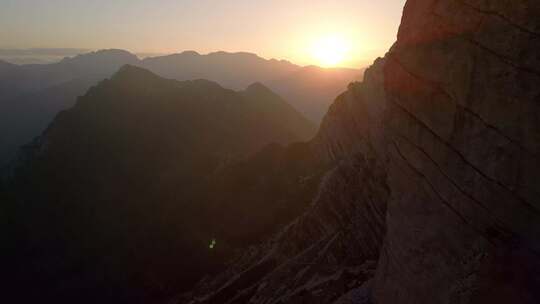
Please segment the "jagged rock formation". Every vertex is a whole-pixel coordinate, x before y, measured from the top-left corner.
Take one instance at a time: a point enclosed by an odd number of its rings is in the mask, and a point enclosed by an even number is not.
[[[232,263],[227,273],[203,280],[195,290],[176,299],[180,303],[372,303],[385,304],[414,303],[538,303],[540,299],[540,195],[540,166],[538,155],[540,144],[540,56],[540,2],[531,0],[508,1],[452,0],[408,0],[397,41],[384,59],[380,59],[366,73],[364,82],[350,85],[349,90],[338,98],[326,116],[318,135],[311,143],[317,155],[334,166],[326,175],[320,186],[319,194],[305,214],[270,240]]]
[[[407,3],[397,43],[387,57],[385,77],[389,141],[388,153],[391,159],[387,172],[392,195],[388,205],[386,238],[375,281],[374,295],[378,303],[536,303],[540,300],[540,294],[533,286],[540,285],[540,194],[540,164],[538,160],[540,133],[538,99],[540,92],[540,62],[538,57],[540,20],[540,3],[533,1],[414,0]]]

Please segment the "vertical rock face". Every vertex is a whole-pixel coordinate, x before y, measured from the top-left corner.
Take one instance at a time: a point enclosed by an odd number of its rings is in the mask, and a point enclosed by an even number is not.
[[[408,0],[397,41],[384,59],[380,59],[367,71],[363,82],[350,85],[348,91],[338,97],[326,116],[317,137],[310,143],[321,159],[333,166],[320,186],[319,195],[305,214],[274,238],[233,263],[229,271],[218,278],[209,278],[192,294],[184,296],[182,303],[375,303],[382,304],[421,303],[540,303],[540,164],[538,156],[540,140],[540,2],[533,0]]]
[[[387,169],[389,186],[391,190],[386,222],[387,232],[375,280],[375,298],[381,303],[539,303],[539,295],[533,286],[539,286],[540,220],[540,177],[538,157],[540,141],[540,53],[540,3],[536,1],[516,1],[414,0],[407,3],[397,42],[388,56],[384,71],[387,109],[385,115],[389,162]]]

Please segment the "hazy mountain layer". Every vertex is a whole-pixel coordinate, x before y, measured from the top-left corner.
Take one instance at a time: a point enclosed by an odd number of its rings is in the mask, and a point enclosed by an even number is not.
[[[144,67],[163,77],[184,80],[205,79],[215,81],[227,88],[243,90],[253,83],[262,82],[282,97],[301,113],[313,122],[318,123],[334,97],[345,88],[348,83],[361,77],[361,71],[349,69],[324,69],[312,67],[303,68],[285,61],[267,60],[250,53],[230,53],[220,52],[203,55],[193,52],[144,59],[140,60],[134,55],[122,50],[102,50],[65,59],[58,63],[50,64],[14,65],[0,60],[0,156],[0,167],[12,158],[20,146],[30,141],[44,130],[58,112],[74,105],[77,97],[82,95],[93,85],[110,76],[126,63]],[[315,132],[306,132],[303,140],[309,139]]]
[[[328,69],[311,66],[301,67],[286,61],[270,60],[265,60],[253,54],[247,53],[233,53],[219,52],[202,55],[192,51],[166,56],[147,58],[142,61],[141,65],[162,76],[179,80],[197,79],[201,78],[215,81],[227,87],[235,89],[242,89],[255,81],[263,83],[281,96],[304,115],[313,121],[319,123],[334,98],[345,89],[350,82],[360,80],[363,74],[362,70],[336,68]]]
[[[108,77],[118,70],[123,64],[134,64],[138,62],[138,58],[130,53],[119,50],[104,50],[65,59],[58,63],[39,65],[16,65],[0,63],[0,168],[14,157],[19,148],[41,134],[59,112],[69,108],[75,104],[77,97],[82,95],[92,86],[96,84],[101,80]]]
[[[295,140],[297,121],[288,128],[276,128],[275,110],[267,110],[268,104],[281,108],[288,122],[298,116],[259,83],[242,92],[234,92],[207,81],[175,82],[129,66],[91,91],[74,108],[59,115],[45,134],[22,154],[12,181],[3,184],[0,198],[11,203],[2,205],[3,230],[8,246],[5,271],[10,275],[8,288],[19,302],[24,295],[35,301],[134,303],[156,301],[176,292],[166,303],[276,303],[355,304],[510,303],[540,303],[540,175],[539,171],[540,115],[538,104],[540,77],[540,8],[538,1],[408,0],[397,41],[385,57],[376,61],[362,82],[353,83],[333,102],[314,140],[289,146],[265,145],[271,141],[289,142]],[[193,288],[189,287],[204,274],[208,275]],[[246,158],[237,157],[258,150]]]
[[[271,143],[287,144],[298,140],[313,129],[313,125],[277,96],[258,83],[243,92],[235,92],[205,80],[179,82],[161,78],[148,71],[132,66],[125,66],[111,78],[90,89],[71,109],[61,112],[43,134],[31,144],[26,146],[11,170],[12,177],[5,185],[2,213],[5,218],[2,229],[8,247],[5,271],[11,278],[9,295],[27,301],[38,299],[63,303],[139,303],[157,299],[190,286],[205,273],[217,271],[235,249],[260,239],[299,214],[312,197],[319,177],[311,166],[297,164],[286,156],[295,157],[294,151],[274,147],[251,160],[243,158]],[[269,193],[283,186],[304,199],[297,202],[278,192],[261,202],[256,202],[261,193]],[[243,223],[257,228],[247,233],[237,234],[238,228],[226,225],[238,217],[244,217]],[[252,169],[259,156],[275,160],[267,173]],[[220,199],[227,197],[245,197],[245,203],[232,205]],[[241,194],[244,177],[254,192]],[[300,160],[310,153],[300,148]],[[208,249],[213,239],[219,242],[214,249]],[[256,207],[258,215],[249,212]],[[32,292],[23,293],[30,285]],[[216,214],[220,209],[227,215]]]

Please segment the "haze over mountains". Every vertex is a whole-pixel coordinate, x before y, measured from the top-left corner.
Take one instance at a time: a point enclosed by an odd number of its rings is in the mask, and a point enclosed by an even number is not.
[[[344,89],[348,83],[361,77],[361,71],[350,69],[324,69],[313,67],[301,67],[285,61],[266,60],[250,53],[228,53],[222,52],[200,55],[194,52],[187,52],[167,56],[147,58],[140,60],[133,54],[120,50],[102,50],[65,59],[57,63],[40,65],[16,65],[5,62],[0,62],[0,133],[0,164],[12,158],[19,147],[41,133],[59,111],[68,108],[74,104],[77,96],[83,95],[88,88],[117,71],[124,64],[137,65],[148,69],[163,77],[180,80],[205,79],[218,82],[225,87],[241,91],[254,82],[262,82],[279,95],[314,123],[318,123],[334,96]]]
[[[466,303],[477,304],[510,303],[531,304],[540,302],[540,164],[539,160],[540,126],[538,102],[540,94],[540,62],[537,51],[540,46],[540,2],[531,0],[503,1],[408,0],[406,4],[397,42],[387,54],[367,70],[363,82],[352,84],[332,105],[311,145],[313,150],[332,165],[320,185],[317,196],[303,214],[274,236],[237,259],[226,271],[199,282],[197,288],[176,298],[176,303],[262,303],[403,304]]]
[[[288,199],[289,205],[282,203],[279,194],[267,198],[264,204],[258,204],[258,214],[249,212],[249,201],[227,209],[229,214],[244,215],[257,229],[241,233],[237,225],[231,227],[229,217],[216,216],[216,210],[229,202],[219,202],[224,196],[239,197],[242,190],[228,176],[242,176],[256,182],[255,177],[268,177],[268,182],[252,185],[258,189],[251,197],[287,182],[297,184],[299,173],[280,164],[275,164],[290,173],[271,181],[272,171],[245,170],[239,160],[260,150],[268,144],[288,144],[299,141],[314,132],[315,126],[261,84],[255,84],[240,92],[229,90],[207,80],[179,81],[161,78],[144,69],[126,65],[111,78],[90,89],[73,108],[60,113],[42,136],[25,148],[12,169],[13,179],[9,184],[8,198],[2,206],[2,214],[11,214],[3,228],[10,232],[14,244],[11,271],[13,288],[26,285],[40,286],[40,297],[57,298],[60,303],[76,300],[80,303],[139,301],[165,295],[176,289],[179,284],[187,288],[205,273],[219,270],[230,255],[227,242],[246,245],[275,230],[277,225],[296,216],[309,201],[318,180],[314,177],[311,188],[302,201]],[[207,247],[212,238],[219,238],[220,251],[208,252]],[[262,154],[282,158],[279,145]],[[63,293],[64,280],[72,276],[78,279]],[[110,287],[116,292],[105,296]],[[300,184],[296,192],[305,193]],[[34,295],[19,298],[29,301]],[[142,270],[141,263],[148,264]]]
[[[461,0],[407,0],[395,45],[367,69],[362,81],[352,82],[334,99],[317,131],[310,121],[261,80],[244,81],[242,77],[231,76],[229,86],[240,85],[239,89],[229,89],[214,81],[202,79],[180,81],[160,76],[140,63],[124,65],[84,93],[72,107],[58,113],[43,133],[21,150],[0,177],[0,235],[3,247],[0,266],[6,278],[1,299],[9,303],[32,303],[303,304],[540,304],[540,87],[540,2],[535,0],[489,1]],[[262,71],[276,63],[276,73],[285,73],[290,63],[261,61],[250,55],[217,53],[205,59],[250,57]],[[297,73],[317,84],[320,70],[307,67],[281,76],[291,85]],[[175,65],[182,66],[201,55],[189,52],[172,56]],[[244,65],[238,61],[239,75],[248,75],[252,64]],[[15,74],[19,67],[4,63],[5,75]],[[212,64],[223,78],[230,65]],[[77,73],[76,68],[67,73],[50,73],[58,80]],[[40,75],[43,82],[62,87],[63,81],[56,82]],[[117,56],[133,58],[128,52],[114,51]],[[159,60],[152,63],[158,68],[169,68]],[[203,73],[194,68],[186,68],[190,74]]]
[[[4,48],[0,48],[0,60],[16,64],[43,64],[59,62],[66,57],[72,57],[81,54],[90,52],[91,50],[70,48],[38,48],[22,49]]]

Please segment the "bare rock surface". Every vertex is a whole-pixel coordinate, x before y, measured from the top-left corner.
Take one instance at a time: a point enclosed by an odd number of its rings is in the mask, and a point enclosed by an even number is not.
[[[534,1],[417,1],[407,2],[397,43],[387,57],[385,79],[388,152],[390,160],[387,170],[391,194],[386,221],[387,233],[374,284],[376,300],[380,303],[538,303],[540,294],[531,286],[539,286],[540,209],[538,148],[540,131],[538,101],[540,86],[538,54],[538,37],[533,31],[538,28],[539,4]]]
[[[207,278],[193,294],[187,295],[179,302],[188,303],[375,303],[381,304],[464,303],[540,303],[540,162],[540,2],[533,0],[408,0],[397,41],[384,59],[380,59],[366,72],[364,82],[351,84],[348,90],[336,99],[325,118],[317,136],[311,143],[323,161],[334,164],[320,186],[319,194],[308,211],[274,238],[233,262],[228,272],[217,278]]]

